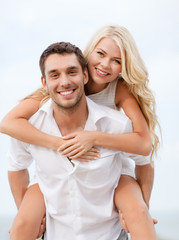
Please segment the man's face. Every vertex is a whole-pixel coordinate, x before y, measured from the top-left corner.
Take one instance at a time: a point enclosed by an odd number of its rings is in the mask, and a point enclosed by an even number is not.
[[[84,84],[87,84],[88,78],[87,69],[83,72],[80,64],[78,61],[77,57],[74,53],[68,54],[56,54],[56,53],[48,56],[45,62],[45,74],[46,80],[42,76],[42,81],[43,85],[48,91],[50,96],[57,106],[64,109],[71,109],[78,105],[81,100],[84,93]]]

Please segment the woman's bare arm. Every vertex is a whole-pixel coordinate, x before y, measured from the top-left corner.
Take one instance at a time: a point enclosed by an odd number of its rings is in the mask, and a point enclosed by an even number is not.
[[[125,134],[127,135],[129,141],[128,145],[132,143],[133,147],[137,149],[137,154],[146,155],[147,155],[151,152],[152,144],[150,133],[146,120],[135,98],[129,91],[129,90],[124,82],[119,81],[118,84],[116,91],[116,99],[115,99],[117,107],[122,107],[125,113],[129,118],[132,122],[133,128],[133,133],[129,134]],[[123,140],[124,142],[125,140],[125,136]]]
[[[120,134],[116,134],[96,133],[95,140],[96,138],[95,143],[96,145],[104,147],[118,150],[130,153],[138,154],[146,156],[150,154],[152,145],[149,129],[146,121],[134,96],[130,93],[126,86],[123,83],[119,82],[116,92],[116,104],[118,107],[122,107],[125,113],[129,118],[132,121],[133,131],[132,133]]]
[[[63,143],[65,142],[64,140],[58,137],[49,135],[43,132],[42,132],[36,128],[27,121],[36,111],[38,111],[40,105],[40,101],[32,98],[28,99],[26,99],[22,101],[9,112],[3,119],[0,124],[0,130],[1,132],[19,140],[28,143],[45,147],[55,150]]]

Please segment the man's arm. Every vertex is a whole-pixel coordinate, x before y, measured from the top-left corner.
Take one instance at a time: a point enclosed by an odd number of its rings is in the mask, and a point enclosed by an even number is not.
[[[149,207],[149,202],[153,186],[154,176],[154,168],[150,165],[152,164],[148,164],[144,165],[136,165],[135,170],[137,182],[138,182],[142,191],[143,196],[144,200],[148,207]]]
[[[15,171],[8,171],[8,176],[9,182],[11,189],[11,191],[13,195],[17,208],[19,209],[20,206],[23,198],[28,186],[29,182],[29,174],[27,169],[23,169],[25,170]]]

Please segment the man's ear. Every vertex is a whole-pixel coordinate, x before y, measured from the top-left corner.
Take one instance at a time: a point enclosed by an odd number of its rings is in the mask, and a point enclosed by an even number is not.
[[[44,89],[47,90],[47,85],[46,80],[42,75],[41,77],[41,81]]]
[[[88,80],[89,77],[87,68],[85,68],[84,71],[84,85],[87,84]]]

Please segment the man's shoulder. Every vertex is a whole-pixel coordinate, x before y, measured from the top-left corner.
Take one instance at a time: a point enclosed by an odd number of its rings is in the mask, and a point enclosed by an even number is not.
[[[98,130],[101,131],[116,134],[120,134],[130,132],[132,132],[132,125],[131,121],[125,114],[121,112],[102,105],[97,104],[91,100],[89,99],[87,99],[88,106],[89,112],[90,117],[94,123],[95,123]]]
[[[51,102],[49,99],[46,103],[45,102],[41,108],[40,107],[38,111],[29,118],[29,122],[34,125],[38,124],[38,123],[47,118],[47,116],[51,116],[52,111]]]
[[[125,121],[130,121],[130,119],[123,113],[121,111],[115,110],[106,106],[99,104],[95,103],[95,102],[88,98],[87,97],[88,107],[91,109],[89,110],[95,113],[93,114],[97,113],[102,116],[103,119],[103,117],[110,118],[116,120],[122,121],[127,122]]]

